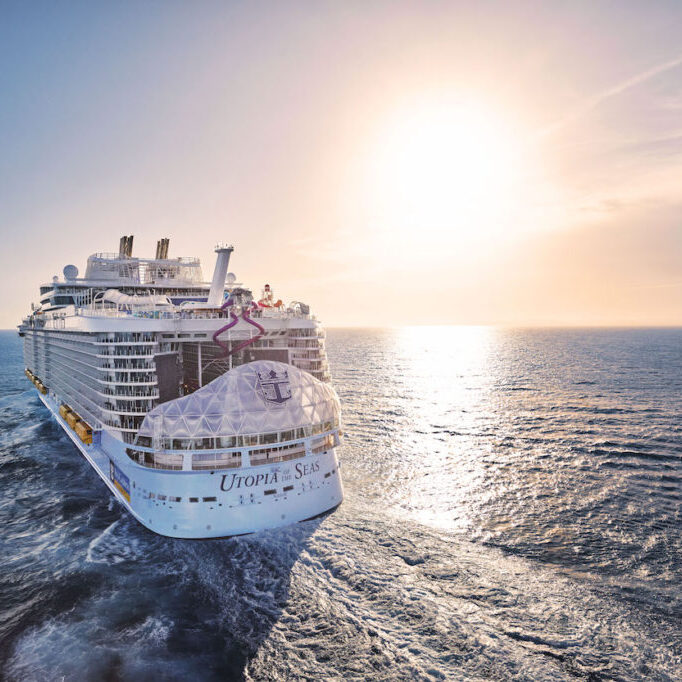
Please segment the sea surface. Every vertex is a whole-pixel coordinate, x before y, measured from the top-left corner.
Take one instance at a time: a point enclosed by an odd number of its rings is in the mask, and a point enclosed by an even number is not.
[[[50,416],[23,375],[20,340],[13,331],[0,334],[0,677],[10,680],[287,680],[291,679],[466,680],[682,680],[682,329],[510,330],[486,328],[424,327],[376,330],[329,330],[328,351],[336,387],[343,403],[346,438],[341,454],[346,502],[325,519],[245,537],[213,541],[182,541],[158,537],[137,524],[120,506]]]

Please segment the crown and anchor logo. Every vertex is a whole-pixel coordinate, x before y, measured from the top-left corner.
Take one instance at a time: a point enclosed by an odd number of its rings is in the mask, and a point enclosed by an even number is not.
[[[266,404],[281,406],[292,397],[290,382],[287,369],[279,372],[273,369],[265,372],[257,371],[259,393]]]

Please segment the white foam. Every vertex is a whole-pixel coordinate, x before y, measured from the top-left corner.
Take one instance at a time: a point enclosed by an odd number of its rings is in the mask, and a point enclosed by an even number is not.
[[[117,533],[122,527],[120,518],[109,526],[89,543],[86,553],[86,562],[98,564],[114,565],[127,561],[134,561],[141,556],[140,540],[131,535]]]

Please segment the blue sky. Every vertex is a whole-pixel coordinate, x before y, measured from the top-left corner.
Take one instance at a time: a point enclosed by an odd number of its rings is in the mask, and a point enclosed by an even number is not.
[[[327,324],[682,324],[682,5],[676,2],[511,3],[328,2],[228,2],[0,3],[0,223],[3,239],[0,267],[7,302],[0,314],[0,327],[13,327],[37,297],[37,287],[72,261],[83,270],[88,253],[116,249],[120,234],[136,234],[136,253],[153,254],[156,238],[171,237],[171,255],[201,255],[209,278],[216,241],[233,241],[236,275],[256,287],[269,280],[284,299],[309,300]]]

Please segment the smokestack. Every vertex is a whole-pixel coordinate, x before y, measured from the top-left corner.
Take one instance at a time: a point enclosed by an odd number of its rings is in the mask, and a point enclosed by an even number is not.
[[[133,237],[132,235],[130,236],[125,236],[121,237],[119,247],[119,258],[128,258],[132,257]]]
[[[162,238],[161,240],[157,241],[156,254],[155,259],[168,259],[169,238]]]
[[[210,290],[208,298],[207,305],[211,307],[218,307],[222,304],[224,295],[225,283],[230,257],[234,249],[233,246],[217,246],[215,252],[218,254]]]

